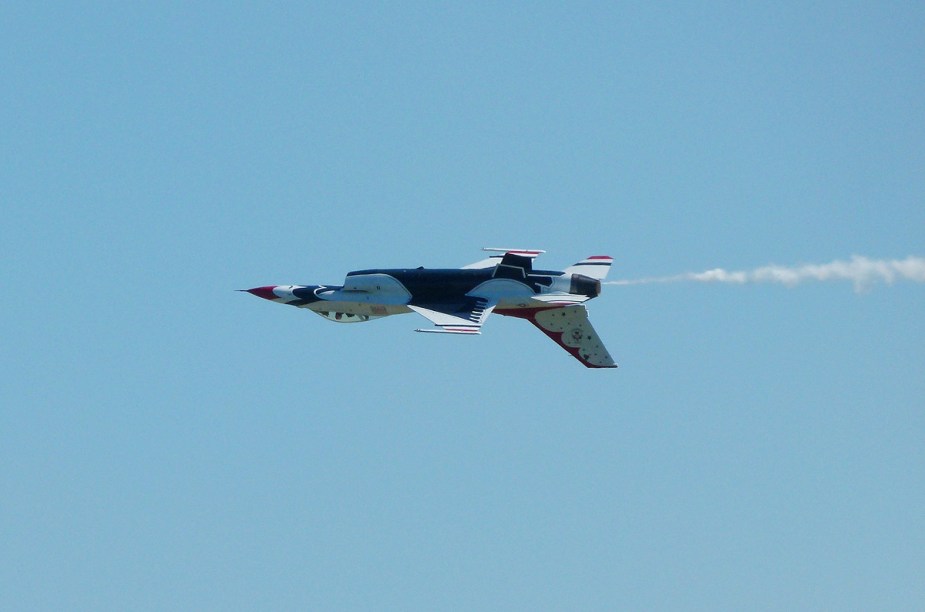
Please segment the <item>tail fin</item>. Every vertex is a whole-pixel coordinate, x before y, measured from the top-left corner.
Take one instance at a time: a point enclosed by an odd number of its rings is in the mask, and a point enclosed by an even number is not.
[[[564,270],[565,274],[579,274],[599,280],[605,279],[610,269],[613,259],[612,257],[600,255],[589,257],[569,267]]]

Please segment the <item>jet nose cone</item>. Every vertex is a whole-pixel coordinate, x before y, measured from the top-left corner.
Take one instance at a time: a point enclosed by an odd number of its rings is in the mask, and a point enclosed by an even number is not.
[[[264,287],[251,288],[253,289],[242,290],[251,294],[264,299],[271,300],[276,300],[280,298],[274,292],[275,286],[262,286]]]

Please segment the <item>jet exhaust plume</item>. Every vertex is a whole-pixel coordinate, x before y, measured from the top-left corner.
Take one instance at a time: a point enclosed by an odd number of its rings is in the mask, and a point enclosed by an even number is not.
[[[910,256],[901,260],[874,260],[861,256],[853,256],[850,261],[837,260],[824,264],[809,264],[797,266],[785,266],[771,265],[745,271],[730,271],[720,268],[671,276],[609,281],[604,283],[610,285],[630,285],[687,282],[737,284],[774,283],[792,287],[807,281],[851,281],[856,291],[862,291],[879,282],[891,284],[898,280],[906,280],[919,283],[925,282],[925,258]]]

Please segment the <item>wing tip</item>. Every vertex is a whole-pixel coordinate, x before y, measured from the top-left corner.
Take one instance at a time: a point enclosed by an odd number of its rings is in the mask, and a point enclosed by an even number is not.
[[[432,328],[419,328],[414,330],[415,332],[426,333],[448,334],[461,335],[481,335],[480,328],[453,327],[453,328],[438,327]]]
[[[486,252],[507,253],[513,253],[519,255],[530,257],[535,257],[546,252],[545,250],[535,249],[509,248],[483,247],[482,250]]]

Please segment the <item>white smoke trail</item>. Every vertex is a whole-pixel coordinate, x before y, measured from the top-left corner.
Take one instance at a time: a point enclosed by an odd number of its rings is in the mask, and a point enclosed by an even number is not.
[[[791,287],[806,281],[823,281],[844,280],[852,282],[856,291],[863,291],[879,281],[890,285],[898,280],[906,280],[919,283],[925,282],[925,258],[910,256],[902,260],[872,260],[862,256],[853,256],[850,261],[837,260],[824,264],[810,264],[790,267],[786,266],[770,265],[747,271],[730,271],[720,268],[712,269],[697,273],[688,273],[672,276],[610,281],[603,284],[619,285],[686,282],[747,284],[754,283],[776,283]]]

